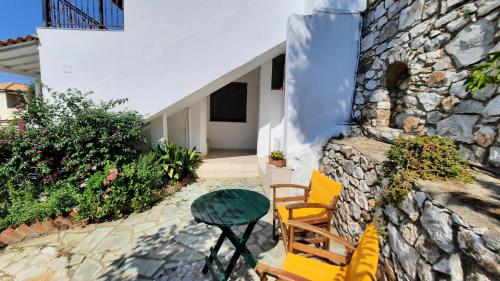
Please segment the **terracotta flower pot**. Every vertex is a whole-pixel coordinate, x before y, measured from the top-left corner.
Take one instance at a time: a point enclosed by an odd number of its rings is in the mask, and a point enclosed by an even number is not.
[[[286,166],[286,159],[274,159],[271,157],[269,157],[269,164],[273,165],[277,167],[281,168]]]

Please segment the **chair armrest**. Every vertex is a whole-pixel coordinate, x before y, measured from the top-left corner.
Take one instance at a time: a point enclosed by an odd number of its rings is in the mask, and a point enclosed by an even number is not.
[[[354,245],[348,241],[343,238],[325,230],[315,226],[301,222],[292,220],[289,220],[287,224],[289,226],[293,228],[297,228],[312,232],[341,244],[343,246],[350,252],[354,251],[355,249]]]
[[[259,276],[261,280],[267,280],[266,276],[270,276],[276,278],[277,280],[290,281],[310,281],[310,280],[287,271],[273,267],[269,265],[259,262],[255,268],[255,269]]]
[[[302,185],[294,184],[288,183],[290,184],[276,184],[270,185],[273,191],[273,209],[277,208],[276,207],[276,202],[283,202],[302,201],[306,201],[311,187]],[[299,196],[277,197],[276,194],[278,188],[290,188],[303,189],[304,191],[304,195]]]
[[[310,190],[310,188],[311,187],[297,184],[286,183],[288,184],[276,184],[270,185],[270,188],[274,189],[281,188],[295,188],[307,190]]]
[[[294,204],[291,204],[286,206],[286,209],[290,210],[294,209],[307,208],[323,208],[327,210],[334,210],[334,208],[330,206],[324,204],[318,203],[298,203]]]

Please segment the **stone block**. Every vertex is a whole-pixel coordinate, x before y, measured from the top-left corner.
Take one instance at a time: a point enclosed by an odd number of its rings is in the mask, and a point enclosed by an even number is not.
[[[414,2],[412,2],[414,3],[403,10],[402,11],[399,18],[399,24],[398,26],[399,30],[403,30],[411,26],[418,21],[421,20],[424,6],[424,0],[418,0]]]
[[[453,109],[453,113],[460,114],[482,114],[485,108],[483,104],[481,102],[473,100],[465,100],[460,103]]]
[[[495,116],[500,115],[500,95],[489,101],[484,111],[483,115],[487,117],[490,116]]]
[[[424,206],[424,210],[420,221],[421,221],[422,226],[427,232],[430,238],[438,247],[447,252],[451,253],[455,251],[453,240],[453,231],[451,227],[451,222],[448,214],[442,209],[435,206],[431,203],[427,201]]]
[[[488,163],[493,166],[496,167],[500,167],[500,147],[491,147],[489,151]]]
[[[406,273],[412,278],[415,279],[416,277],[416,273],[417,263],[420,258],[420,254],[410,245],[406,242],[399,232],[391,223],[388,226],[390,244],[393,251],[396,255],[398,260]]]
[[[434,93],[427,93],[423,92],[425,93],[417,93],[417,98],[422,107],[423,107],[425,111],[431,111],[435,109],[439,103],[439,97]],[[433,73],[437,73],[439,72],[435,72]]]
[[[454,140],[467,143],[473,143],[473,127],[476,123],[480,116],[474,115],[453,115],[437,123],[437,134],[446,137],[448,137]]]
[[[495,39],[495,27],[488,21],[484,19],[469,24],[463,29],[446,45],[445,49],[452,57],[455,63],[459,67],[466,67],[479,61],[487,55],[490,46]]]
[[[496,135],[495,128],[490,126],[481,126],[474,134],[474,141],[478,144],[484,147],[487,147],[491,145],[495,142]]]

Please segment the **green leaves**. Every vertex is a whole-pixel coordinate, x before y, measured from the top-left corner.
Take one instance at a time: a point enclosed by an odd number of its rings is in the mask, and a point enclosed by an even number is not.
[[[270,157],[274,160],[284,160],[285,158],[284,152],[280,150],[276,150],[271,152]]]
[[[382,201],[387,204],[399,205],[406,197],[408,192],[412,191],[414,182],[418,179],[422,179],[431,180],[436,178],[445,179],[457,179],[467,182],[473,180],[467,161],[463,159],[457,150],[452,140],[436,136],[417,136],[413,138],[407,138],[401,137],[397,139],[395,143],[386,153],[388,159],[384,164],[385,177],[389,179],[389,184],[385,189]]]
[[[33,92],[28,93],[27,107],[17,112],[15,122],[8,127],[0,129],[0,220],[13,210],[22,206],[47,206],[38,204],[40,196],[44,194],[50,198],[55,186],[69,185],[77,187],[92,174],[102,170],[107,162],[113,162],[119,168],[138,159],[139,153],[136,147],[146,141],[142,134],[143,118],[137,112],[126,110],[119,110],[115,108],[126,100],[116,100],[95,103],[89,98],[91,94],[73,89],[63,93],[52,93],[52,99],[46,99],[40,96],[35,96]],[[21,193],[7,193],[7,186],[11,186]],[[19,197],[19,195],[31,193],[31,197]],[[163,177],[163,172],[160,166],[158,171]],[[77,189],[79,194],[84,190]]]
[[[470,92],[475,93],[483,89],[489,85],[495,85],[499,84],[500,80],[500,51],[496,51],[489,54],[486,62],[477,65],[470,69],[471,73],[465,80],[466,89]]]
[[[174,183],[187,177],[196,177],[196,171],[199,167],[203,160],[203,156],[201,153],[197,152],[195,148],[189,150],[183,147],[179,147],[175,144],[170,142],[166,142],[156,151],[161,155],[160,158],[163,164],[164,169],[169,182]]]
[[[154,202],[155,195],[163,184],[163,168],[157,153],[151,152],[140,156],[137,160],[118,168],[115,162],[108,162],[102,171],[94,173],[85,183],[82,188],[83,192],[78,200],[78,206],[79,210],[76,216],[80,219],[87,219],[92,221],[96,221],[108,217],[113,217],[118,218],[130,211],[138,212],[143,210],[149,206]]]

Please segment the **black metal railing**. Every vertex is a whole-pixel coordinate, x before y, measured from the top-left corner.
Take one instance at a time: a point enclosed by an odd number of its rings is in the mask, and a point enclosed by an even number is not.
[[[124,25],[123,0],[42,0],[43,16],[46,27],[63,28],[90,29],[105,29],[118,30],[123,29]]]

